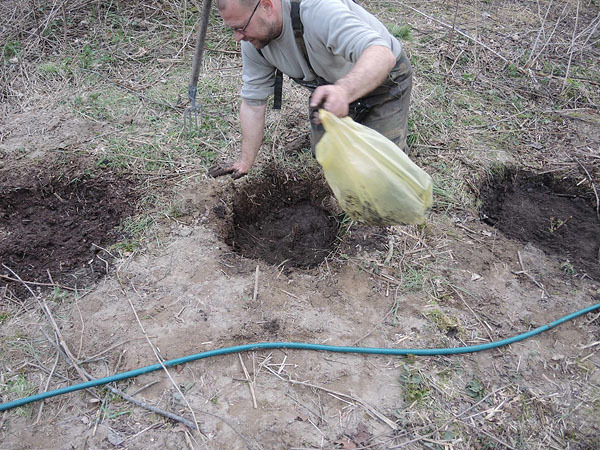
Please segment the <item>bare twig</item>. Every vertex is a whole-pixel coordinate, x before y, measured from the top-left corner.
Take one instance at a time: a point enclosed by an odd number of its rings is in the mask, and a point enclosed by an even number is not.
[[[595,195],[596,201],[596,214],[599,221],[600,219],[600,202],[598,193],[597,189],[589,172],[585,166],[574,156],[573,157],[573,158],[580,166],[583,169],[587,176],[589,180]]]
[[[159,382],[157,381],[159,380],[155,380],[141,387],[131,394],[133,396],[134,396],[141,392]]]
[[[490,333],[490,332],[486,327],[483,322],[479,317],[479,316],[470,306],[466,301],[462,295],[454,286],[450,284],[450,286],[459,297],[465,305],[484,329],[490,340],[490,342],[494,342],[494,339]]]
[[[454,27],[413,7],[402,3],[403,2],[398,2],[398,4],[419,14],[443,26],[448,29],[456,31],[457,33],[481,46],[487,50],[491,52],[502,60],[506,63],[510,63],[508,59],[499,53],[482,42],[473,37],[457,28]]]
[[[53,283],[43,283],[39,282],[25,281],[21,279],[14,278],[0,273],[0,278],[15,282],[19,282],[25,285],[43,286],[52,287],[75,292],[79,289],[65,286]],[[7,267],[3,265],[5,268]]]
[[[534,58],[529,60],[527,67],[531,67],[540,56],[541,56],[545,49],[551,41],[555,33],[558,26],[562,20],[565,12],[570,2],[566,2],[561,12],[558,17],[553,29],[552,30],[546,41],[538,53]]]
[[[466,421],[461,421],[461,422],[476,430],[478,432],[480,432],[484,434],[491,439],[497,442],[507,448],[511,450],[516,450],[515,448],[504,441],[496,437],[490,433],[484,430],[481,426],[477,426],[470,423]]]
[[[0,419],[0,434],[2,431],[2,429],[4,425],[4,423],[6,419],[7,413],[8,415],[8,410],[5,410],[1,418]]]
[[[110,385],[107,387],[114,393],[135,404],[158,414],[176,421],[182,423],[192,429],[194,429],[194,424],[190,421],[182,417],[170,412],[147,404],[136,400],[134,401],[131,400],[132,397],[126,394]],[[59,355],[63,356],[68,365],[75,368],[75,363],[71,360],[60,346],[51,341],[49,337],[44,333],[43,333],[52,345],[56,347]],[[84,376],[84,382],[96,379],[84,369],[80,368]]]
[[[258,409],[257,402],[254,387],[254,382],[251,380],[248,372],[244,362],[243,361],[241,354],[237,353],[246,379],[249,386],[250,391],[252,399],[254,409]]]
[[[79,364],[71,352],[59,329],[45,300],[41,300],[24,282],[24,285],[36,299],[39,302],[42,309],[46,314],[54,330],[58,344],[57,348],[58,354],[63,356],[68,364],[72,366],[77,372],[83,381],[89,381],[95,379],[92,375],[79,366]],[[191,429],[199,429],[196,419],[193,423],[186,419],[169,412],[143,403],[136,400],[134,403],[161,415],[183,423]],[[116,388],[109,386],[112,392],[121,396],[129,402],[131,398]],[[20,280],[20,278],[16,273],[3,264],[1,265],[11,272],[16,278]],[[52,373],[51,373],[48,380],[50,380]]]
[[[534,53],[538,44],[541,35],[544,30],[545,32],[545,25],[546,19],[553,3],[553,0],[551,0],[548,5],[546,12],[543,18],[540,17],[541,25],[531,50],[530,54],[526,63],[524,67],[529,67]],[[539,9],[539,0],[538,1],[538,11]],[[538,15],[539,17],[539,10]]]
[[[43,392],[47,392],[49,387],[50,382],[52,378],[57,365],[60,358],[60,354],[57,350],[57,353],[55,361],[46,381],[46,384]],[[44,405],[44,401],[43,400],[40,402],[40,406],[37,417],[34,423],[34,425],[38,424],[43,410]]]
[[[364,408],[368,414],[386,424],[394,430],[398,429],[397,424],[371,406],[362,400],[351,395],[338,392],[316,385],[306,382],[295,380],[288,376],[287,380],[268,366],[266,364],[264,367],[275,376],[280,379],[294,385],[300,385],[315,389],[321,390],[335,397],[339,397],[346,398],[357,404],[358,404]]]
[[[401,444],[390,448],[395,449],[405,447],[411,444],[433,435],[439,431],[445,428],[450,424],[456,420],[460,420],[460,417],[464,416],[468,412],[480,405],[490,397],[500,391],[505,389],[510,385],[506,385],[499,388],[488,394],[476,403],[467,408],[458,414],[454,415],[454,417],[448,420],[438,427],[432,431],[426,433],[426,434],[417,436],[417,437]]]
[[[78,301],[78,296],[76,292],[74,300],[75,304],[75,305],[79,315],[81,323],[80,338],[79,347],[77,352],[77,356],[78,360],[80,358],[83,345],[83,339],[85,327],[85,324]]]
[[[197,429],[197,423],[192,422],[185,418],[161,409],[136,399],[126,394],[122,391],[118,389],[111,386],[108,386],[111,391],[126,400],[136,405],[160,415],[181,423],[188,427],[191,430]]]
[[[167,368],[164,364],[155,346],[150,339],[144,328],[132,302],[129,296],[123,289],[128,301],[130,306],[139,325],[142,332],[153,351],[159,363],[162,367],[165,372],[173,385],[179,394],[186,404],[191,413],[194,420],[195,426],[190,429],[195,429],[201,431],[196,417],[193,409],[189,403],[186,397],[180,389],[178,385],[173,378]],[[131,286],[137,295],[137,291],[133,285]]]
[[[569,74],[572,60],[573,53],[572,50],[575,44],[576,34],[579,18],[580,4],[580,0],[577,0],[577,5],[575,23],[573,31],[571,45],[568,52],[569,56],[568,62],[562,87],[562,93],[566,88]]]
[[[259,265],[257,265],[256,268],[255,276],[255,280],[253,296],[253,301],[254,303],[257,299],[258,291],[259,271]]]
[[[513,272],[516,274],[523,274],[527,276],[533,283],[541,289],[543,293],[546,297],[550,297],[546,290],[544,286],[539,282],[530,274],[525,270],[520,252],[519,251],[517,252],[519,263],[520,265],[522,270],[517,272]]]

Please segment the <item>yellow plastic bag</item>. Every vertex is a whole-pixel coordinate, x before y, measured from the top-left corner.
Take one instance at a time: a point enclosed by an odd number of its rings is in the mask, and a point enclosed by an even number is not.
[[[411,161],[407,155],[394,143],[377,132],[346,117],[341,119],[325,110],[319,110],[319,117],[326,131],[316,148],[316,157],[323,169],[327,181],[343,210],[352,218],[372,225],[419,224],[424,222],[428,210],[432,204],[432,179],[428,174]]]

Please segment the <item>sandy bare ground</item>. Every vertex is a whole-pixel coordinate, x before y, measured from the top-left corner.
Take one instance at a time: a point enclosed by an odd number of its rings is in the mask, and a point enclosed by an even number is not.
[[[85,207],[91,187],[112,185],[101,192],[115,204],[135,205],[137,216],[123,219],[118,233],[84,246],[80,268],[63,273],[51,260],[27,291],[3,253],[0,292],[0,398],[2,402],[81,382],[84,371],[97,378],[212,349],[259,342],[286,341],[392,348],[431,348],[476,345],[517,335],[600,301],[600,280],[566,252],[549,251],[536,241],[508,237],[480,216],[484,180],[510,167],[537,173],[551,173],[583,192],[592,218],[596,213],[600,153],[597,106],[593,106],[595,77],[577,72],[565,95],[560,76],[514,75],[481,41],[508,56],[506,43],[536,71],[566,51],[574,25],[554,6],[543,4],[551,13],[520,1],[507,5],[473,3],[454,18],[471,38],[460,39],[431,17],[452,24],[454,9],[443,3],[428,5],[427,16],[393,4],[368,4],[388,21],[403,16],[417,37],[406,41],[416,68],[412,157],[436,179],[435,206],[425,226],[372,228],[346,223],[325,261],[307,269],[243,257],[228,244],[237,202],[255,202],[259,209],[265,199],[239,196],[265,184],[260,174],[281,167],[286,187],[304,183],[322,190],[323,178],[316,163],[295,150],[306,144],[304,93],[289,87],[283,113],[268,112],[266,141],[256,174],[241,181],[206,177],[208,163],[232,158],[237,151],[235,100],[239,82],[239,57],[219,31],[209,37],[215,51],[207,56],[203,122],[198,133],[181,134],[180,118],[191,53],[181,56],[181,40],[190,38],[193,13],[170,3],[116,8],[73,2],[71,28],[55,27],[51,36],[79,38],[71,53],[52,55],[50,37],[34,48],[31,37],[20,41],[24,54],[9,55],[5,62],[0,144],[0,245],[11,239],[10,218],[19,213],[15,193],[31,192],[59,210],[68,191]],[[73,393],[0,413],[0,449],[197,449],[391,449],[596,448],[600,435],[600,315],[597,311],[510,347],[459,356],[396,357],[285,350],[257,351],[210,358],[132,378],[112,386]],[[589,5],[580,11],[575,49],[594,38],[595,10]],[[557,215],[539,222],[538,234],[577,231],[575,220]],[[160,416],[117,395],[116,388],[139,401],[172,413],[199,428]],[[573,59],[573,69],[587,66],[598,48],[586,45]],[[12,12],[5,32],[17,37],[24,16]],[[325,196],[319,205],[337,214],[334,198]],[[94,35],[108,46],[114,61],[94,45]],[[59,20],[60,13],[45,4],[44,17]],[[125,29],[135,37],[111,46]],[[68,348],[79,369],[71,367],[62,353]],[[127,180],[137,188],[123,191],[116,180]],[[541,113],[560,100],[558,113]],[[590,247],[598,245],[594,235],[583,235]],[[506,32],[507,23],[519,28],[519,35]],[[65,70],[74,60],[82,70]],[[485,25],[495,42],[479,31]],[[490,108],[488,94],[500,102]]]

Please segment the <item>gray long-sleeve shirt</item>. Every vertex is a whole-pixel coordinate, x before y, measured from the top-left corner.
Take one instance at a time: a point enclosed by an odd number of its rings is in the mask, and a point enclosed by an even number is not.
[[[301,0],[300,15],[304,30],[304,39],[311,66],[316,74],[332,84],[347,74],[367,47],[374,46],[384,46],[390,48],[397,58],[401,53],[401,45],[378,19],[352,0]],[[283,25],[281,34],[261,50],[263,57],[249,42],[241,41],[243,65],[241,98],[253,104],[264,104],[273,91],[276,67],[291,78],[313,81],[314,75],[309,68],[295,40],[290,15],[290,0],[282,0]]]

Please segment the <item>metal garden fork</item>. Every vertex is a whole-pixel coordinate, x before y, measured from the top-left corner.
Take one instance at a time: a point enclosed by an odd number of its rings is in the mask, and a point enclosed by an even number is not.
[[[197,87],[204,49],[207,29],[209,20],[212,0],[204,0],[202,9],[200,25],[196,42],[196,51],[194,56],[190,83],[188,89],[188,96],[191,104],[186,109],[184,113],[184,129],[188,130],[188,123],[191,128],[192,120],[196,128],[198,127],[198,115],[201,114],[201,106],[196,100],[198,87]]]

